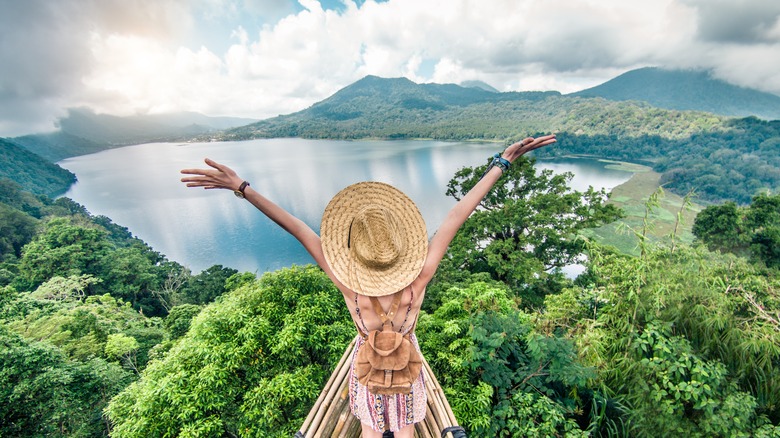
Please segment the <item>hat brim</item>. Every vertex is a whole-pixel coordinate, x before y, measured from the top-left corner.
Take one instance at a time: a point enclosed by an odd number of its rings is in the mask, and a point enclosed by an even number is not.
[[[320,230],[323,253],[327,262],[337,279],[347,287],[359,294],[369,296],[384,296],[398,292],[410,284],[416,279],[423,267],[427,253],[428,240],[427,231],[422,215],[413,201],[401,191],[390,185],[379,182],[362,182],[348,186],[333,197],[324,211]],[[355,260],[349,248],[349,229],[355,214],[367,205],[373,205],[393,211],[401,222],[404,235],[405,244],[397,262],[391,267],[384,269],[373,269]]]

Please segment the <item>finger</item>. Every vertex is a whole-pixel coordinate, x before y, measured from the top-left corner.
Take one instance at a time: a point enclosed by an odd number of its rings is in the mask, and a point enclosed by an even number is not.
[[[201,183],[205,182],[205,179],[202,177],[185,177],[180,180],[182,182],[188,183],[189,182],[197,182]]]
[[[528,151],[537,149],[542,147],[556,142],[556,140],[555,139],[551,139],[536,144],[528,145],[530,146],[528,150]]]
[[[219,171],[220,172],[226,173],[223,165],[212,160],[208,158],[205,158],[205,163],[211,167]]]

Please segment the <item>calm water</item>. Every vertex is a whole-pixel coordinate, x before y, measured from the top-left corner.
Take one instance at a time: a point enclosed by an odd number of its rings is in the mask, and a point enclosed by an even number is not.
[[[236,198],[230,191],[187,188],[180,181],[179,169],[190,167],[204,167],[203,158],[208,157],[232,167],[257,190],[318,230],[321,215],[329,199],[347,185],[364,180],[382,181],[394,185],[409,195],[420,208],[432,235],[455,201],[445,196],[446,184],[459,168],[486,163],[487,157],[500,150],[501,145],[428,141],[346,141],[282,139],[237,142],[177,144],[161,143],[130,146],[64,160],[59,164],[75,173],[79,180],[66,195],[85,206],[92,214],[108,216],[172,260],[179,262],[197,272],[215,264],[258,273],[313,261],[297,241],[265,217],[247,202]],[[550,169],[556,172],[573,171],[572,189],[585,190],[589,186],[611,189],[630,178],[630,173],[607,169],[599,161],[580,159],[538,161],[537,167]]]

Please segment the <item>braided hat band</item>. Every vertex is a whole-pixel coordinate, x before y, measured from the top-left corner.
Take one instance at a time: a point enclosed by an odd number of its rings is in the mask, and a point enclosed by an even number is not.
[[[338,280],[357,293],[368,296],[383,296],[395,293],[407,286],[418,276],[423,266],[427,252],[427,230],[420,211],[411,199],[399,190],[387,184],[378,182],[361,182],[347,187],[334,196],[324,211],[320,230],[322,246],[325,258]]]

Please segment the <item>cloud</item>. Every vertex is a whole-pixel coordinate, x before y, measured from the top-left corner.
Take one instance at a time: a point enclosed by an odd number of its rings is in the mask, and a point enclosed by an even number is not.
[[[773,32],[777,27],[780,16],[780,2],[761,0],[684,0],[684,3],[696,8],[698,19],[698,37],[705,42],[746,44],[780,42],[779,36]]]
[[[15,135],[53,128],[54,119],[63,114],[64,107],[71,106],[85,90],[81,78],[91,72],[95,62],[89,46],[92,36],[128,32],[161,41],[174,39],[187,24],[186,1],[171,1],[141,0],[134,3],[121,0],[60,0],[56,1],[38,0],[0,0],[0,60],[0,135]]]
[[[405,76],[417,82],[453,82],[479,79],[501,90],[554,90],[570,92],[598,84],[628,70],[649,65],[673,68],[705,68],[730,82],[780,94],[780,3],[761,0],[551,0],[400,0],[378,1],[254,0],[60,0],[53,2],[42,0],[1,0],[4,14],[0,18],[0,57],[0,136],[23,127],[50,126],[67,106],[86,105],[104,112],[119,114],[189,110],[215,115],[232,115],[262,118],[301,110],[368,74],[389,77]]]

